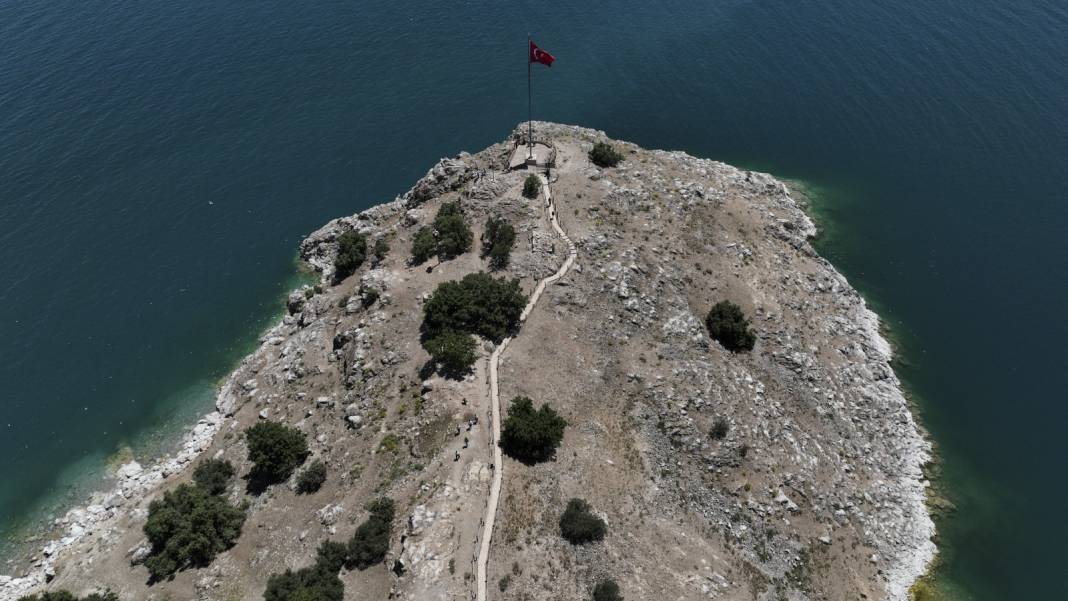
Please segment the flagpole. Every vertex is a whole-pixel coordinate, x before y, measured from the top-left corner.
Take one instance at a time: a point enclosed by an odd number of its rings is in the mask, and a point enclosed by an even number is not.
[[[532,121],[532,72],[530,51],[531,41],[530,35],[528,33],[528,42],[526,50],[526,54],[528,69],[528,159],[533,158],[533,150]]]

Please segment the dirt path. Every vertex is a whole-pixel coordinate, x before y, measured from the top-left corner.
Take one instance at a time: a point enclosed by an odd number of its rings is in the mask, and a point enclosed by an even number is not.
[[[481,539],[477,565],[477,601],[487,601],[487,567],[490,546],[502,482],[504,469],[501,450],[498,444],[501,432],[501,411],[500,407],[498,369],[500,357],[507,347],[511,338],[505,338],[492,354],[489,363],[490,398],[492,414],[492,430],[491,441],[494,470]],[[525,322],[547,286],[562,278],[572,266],[576,258],[576,248],[560,226],[556,217],[557,213],[548,182],[544,175],[537,174],[545,194],[546,206],[553,229],[568,244],[568,256],[557,272],[538,283],[520,317],[520,323]]]

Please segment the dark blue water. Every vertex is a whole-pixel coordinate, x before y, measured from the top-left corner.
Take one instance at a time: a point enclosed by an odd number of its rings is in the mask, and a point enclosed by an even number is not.
[[[961,509],[941,526],[945,558],[939,581],[963,599],[1068,599],[1063,578],[1068,452],[1064,431],[1068,271],[1068,7],[1054,0],[943,2],[920,0],[730,1],[581,3],[468,1],[463,3],[95,0],[8,0],[0,4],[0,377],[0,522],[10,535],[32,513],[71,493],[123,447],[145,456],[165,445],[171,431],[211,405],[211,387],[278,311],[280,296],[294,277],[293,256],[299,238],[327,220],[393,198],[441,156],[499,141],[525,114],[525,36],[529,32],[559,60],[536,74],[536,116],[595,127],[646,146],[681,149],[806,181],[822,190],[817,207],[827,232],[819,245],[886,316],[903,351],[902,370],[944,457],[945,480]]]

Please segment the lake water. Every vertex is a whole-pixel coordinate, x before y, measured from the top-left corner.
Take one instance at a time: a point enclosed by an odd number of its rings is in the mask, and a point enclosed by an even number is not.
[[[678,149],[807,182],[818,191],[816,211],[826,232],[817,245],[864,292],[889,323],[902,352],[901,373],[918,400],[944,460],[944,480],[960,510],[940,524],[944,557],[938,581],[962,599],[1068,599],[1064,578],[1068,445],[1064,437],[1068,260],[1068,6],[1055,0],[942,2],[911,0],[620,2],[360,2],[161,2],[154,0],[6,0],[0,4],[0,382],[0,525],[9,543],[25,536],[32,521],[83,493],[110,460],[154,454],[212,403],[212,388],[279,312],[281,295],[295,280],[294,254],[300,238],[329,219],[392,199],[441,157],[500,141],[526,114],[526,33],[559,59],[536,73],[535,117],[595,127],[650,148]]]

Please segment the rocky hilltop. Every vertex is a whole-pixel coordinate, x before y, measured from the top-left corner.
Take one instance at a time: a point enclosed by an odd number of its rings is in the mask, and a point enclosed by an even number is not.
[[[556,165],[546,174],[553,203],[521,194],[529,171],[506,169],[522,127],[508,140],[479,152],[442,160],[402,198],[326,224],[301,243],[301,257],[322,274],[321,284],[291,294],[286,314],[220,388],[216,411],[197,424],[178,453],[146,468],[132,463],[120,469],[115,490],[60,518],[63,534],[39,552],[27,574],[0,578],[0,598],[13,599],[34,590],[113,591],[122,599],[254,600],[263,598],[268,575],[311,565],[324,540],[346,540],[368,516],[367,501],[384,495],[395,502],[396,516],[383,563],[340,572],[347,599],[475,599],[479,576],[478,547],[490,535],[486,575],[490,599],[588,599],[594,584],[611,577],[626,599],[903,599],[935,554],[922,469],[930,453],[890,366],[891,350],[858,292],[808,244],[815,231],[795,191],[772,177],[676,152],[653,151],[614,141],[624,160],[614,168],[598,168],[587,158],[593,143],[608,140],[602,131],[538,122],[535,135],[553,145]],[[226,493],[229,503],[247,503],[247,517],[237,543],[204,566],[152,584],[141,561],[150,550],[142,531],[150,502],[188,479],[197,457],[227,459],[243,474],[250,471],[244,428],[262,421],[283,422],[306,434],[311,457],[326,464],[328,477],[317,493],[298,495],[292,479],[253,496],[237,485]],[[514,226],[518,237],[507,267],[496,274],[518,279],[525,294],[560,269],[573,249],[575,263],[547,286],[503,351],[481,339],[472,371],[460,378],[436,375],[420,342],[423,305],[438,284],[490,269],[477,250],[414,267],[409,260],[414,237],[444,203],[457,201],[477,240],[490,216],[502,217]],[[507,458],[495,466],[490,371],[497,375],[501,413],[517,395],[550,405],[569,423],[553,460],[529,465]],[[751,352],[731,352],[710,337],[703,317],[723,299],[741,306],[757,337]],[[389,250],[339,281],[333,276],[339,236],[351,230],[388,242]],[[603,541],[574,546],[561,537],[560,516],[571,498],[583,498],[607,527]],[[499,502],[489,504],[494,475],[500,476]],[[494,508],[492,532],[484,526]]]

